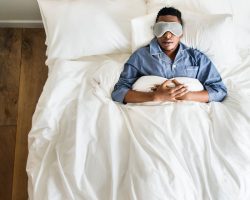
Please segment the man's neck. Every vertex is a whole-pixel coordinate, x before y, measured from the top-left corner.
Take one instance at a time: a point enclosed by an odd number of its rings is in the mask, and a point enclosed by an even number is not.
[[[172,50],[168,51],[164,50],[162,51],[173,61],[174,61],[179,49],[180,44],[178,44],[176,48]]]

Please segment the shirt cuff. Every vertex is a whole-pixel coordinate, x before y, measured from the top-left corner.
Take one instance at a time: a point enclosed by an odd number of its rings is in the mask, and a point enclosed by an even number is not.
[[[116,90],[113,91],[111,96],[113,100],[121,103],[126,104],[124,101],[125,96],[130,89],[125,87],[121,87],[123,88],[120,88]]]
[[[216,90],[208,86],[205,86],[206,90],[208,91],[209,99],[208,101],[211,102],[213,101],[220,102],[224,99],[227,93],[223,91],[219,90]]]

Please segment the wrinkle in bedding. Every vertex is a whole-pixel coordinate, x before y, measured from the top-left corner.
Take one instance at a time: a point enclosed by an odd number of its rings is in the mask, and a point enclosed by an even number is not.
[[[56,200],[66,199],[97,200],[140,200],[144,199],[157,200],[165,199],[182,200],[246,200],[250,199],[250,134],[250,119],[248,91],[250,87],[248,76],[240,71],[225,76],[226,83],[238,86],[229,88],[229,94],[223,103],[211,103],[207,104],[191,102],[175,103],[168,103],[156,105],[131,104],[123,105],[113,102],[107,92],[103,91],[103,86],[93,81],[93,77],[102,62],[98,58],[94,61],[58,61],[50,72],[49,76],[33,117],[32,128],[29,134],[29,153],[27,165],[27,171],[29,179],[29,198],[39,200],[51,199]],[[248,71],[250,67],[250,62],[245,62],[240,68]]]

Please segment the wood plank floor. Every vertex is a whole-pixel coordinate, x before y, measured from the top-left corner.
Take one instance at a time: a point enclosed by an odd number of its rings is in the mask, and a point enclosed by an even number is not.
[[[48,70],[44,63],[46,58],[45,55],[46,47],[44,43],[45,41],[45,34],[43,29],[17,29],[1,28],[0,31],[0,200],[28,200],[27,187],[26,165],[28,149],[27,146],[27,139],[28,133],[31,127],[31,121],[35,108],[37,102],[42,90],[44,84],[47,78]]]

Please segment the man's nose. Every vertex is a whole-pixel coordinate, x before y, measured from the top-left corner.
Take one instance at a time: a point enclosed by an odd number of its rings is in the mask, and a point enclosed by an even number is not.
[[[169,31],[167,31],[163,36],[167,38],[168,39],[170,39],[171,38],[173,34]]]

